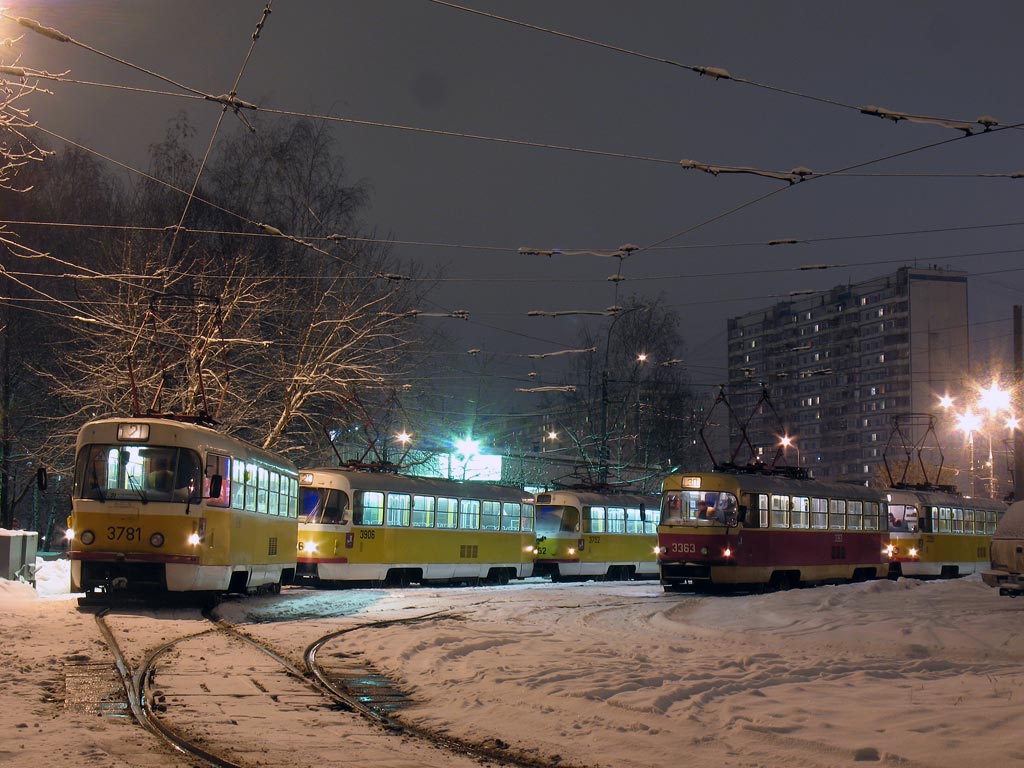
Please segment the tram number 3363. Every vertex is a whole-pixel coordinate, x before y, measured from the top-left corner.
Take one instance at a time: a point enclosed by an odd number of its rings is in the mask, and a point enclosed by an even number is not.
[[[107,539],[113,541],[119,540],[130,541],[142,540],[142,531],[141,527],[110,526],[107,529]]]
[[[690,554],[696,552],[696,545],[693,543],[683,542],[685,543],[672,543],[669,550],[674,553],[679,553]]]

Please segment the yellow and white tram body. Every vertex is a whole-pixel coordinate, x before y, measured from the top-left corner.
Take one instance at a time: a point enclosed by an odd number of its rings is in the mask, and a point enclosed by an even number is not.
[[[77,437],[75,478],[68,534],[72,591],[91,593],[124,590],[136,593],[276,591],[293,579],[296,566],[298,481],[296,468],[290,461],[199,424],[165,418],[112,418],[92,421],[82,427]]]
[[[320,468],[300,471],[301,512],[299,528],[298,579],[326,583],[356,583],[375,582],[400,585],[430,581],[488,581],[506,584],[510,579],[530,577],[533,569],[534,513],[533,498],[519,489],[493,484],[407,476],[342,468]]]
[[[998,522],[1006,511],[1008,505],[996,500],[965,497],[955,493],[934,489],[897,488],[889,491],[890,537],[889,551],[891,576],[953,578],[980,572],[989,567],[989,546]]]
[[[635,578],[656,578],[658,574],[657,551],[657,529],[660,512],[660,499],[656,496],[599,493],[590,491],[557,490],[537,494],[537,538],[534,574],[558,580],[565,579],[603,578],[623,580]]]
[[[661,581],[667,591],[685,588],[700,590],[721,586],[767,587],[783,589],[806,584],[885,578],[889,569],[885,550],[888,539],[885,492],[853,484],[819,482],[807,478],[756,472],[699,472],[672,475],[663,480],[661,524],[658,529]]]

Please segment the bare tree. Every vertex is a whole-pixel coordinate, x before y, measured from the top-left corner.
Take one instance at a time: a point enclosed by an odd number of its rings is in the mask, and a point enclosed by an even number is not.
[[[358,233],[355,216],[366,199],[361,187],[347,187],[327,134],[306,124],[290,128],[282,141],[236,133],[212,163],[209,178],[200,186],[182,228],[174,226],[161,235],[139,232],[110,241],[100,264],[91,267],[105,278],[80,281],[70,314],[76,342],[49,378],[56,394],[68,404],[67,425],[97,413],[166,412],[200,413],[256,443],[282,451],[307,451],[324,440],[325,430],[345,412],[354,393],[391,388],[407,366],[407,349],[416,342],[410,311],[416,300],[415,285],[382,247]],[[148,180],[140,186],[132,207],[152,224],[174,222],[184,207],[180,193],[168,195],[167,187]],[[187,123],[177,121],[163,144],[154,146],[154,175],[190,166]]]
[[[694,406],[685,369],[678,315],[664,307],[661,299],[646,300],[635,296],[599,327],[586,326],[580,334],[579,347],[596,349],[593,354],[574,356],[572,370],[563,382],[576,388],[555,398],[555,411],[561,414],[554,423],[574,444],[581,460],[580,479],[595,485],[615,484],[628,477],[642,476],[645,469],[654,473],[671,463],[686,461],[694,452],[695,423]]]

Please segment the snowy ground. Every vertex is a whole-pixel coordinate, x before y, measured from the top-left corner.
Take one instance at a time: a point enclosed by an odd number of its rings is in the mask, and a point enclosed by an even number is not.
[[[220,607],[225,618],[251,622],[251,632],[297,657],[311,640],[330,631],[364,621],[445,612],[444,618],[420,624],[362,630],[344,636],[345,652],[357,653],[406,686],[417,703],[404,716],[473,740],[496,739],[580,766],[844,766],[870,764],[943,767],[1024,765],[1018,725],[1024,715],[1024,601],[1012,601],[972,578],[942,582],[902,580],[737,597],[667,595],[653,582],[554,584],[537,581],[505,587],[339,591],[288,590],[279,597],[239,601]],[[64,708],[64,664],[67,659],[107,658],[94,622],[62,588],[67,576],[58,563],[42,569],[38,592],[23,584],[0,582],[0,713],[0,765],[150,766],[168,763],[141,729]],[[174,618],[151,624],[153,637],[132,637],[135,644],[158,646]],[[371,751],[368,763],[393,766],[386,735],[380,734],[379,754]],[[300,747],[302,734],[280,733]]]

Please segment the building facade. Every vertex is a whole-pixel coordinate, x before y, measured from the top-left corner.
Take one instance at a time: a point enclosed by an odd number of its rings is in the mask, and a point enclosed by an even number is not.
[[[747,420],[749,444],[764,462],[798,466],[824,481],[885,482],[884,455],[890,464],[906,455],[902,445],[892,446],[894,423],[905,436],[904,444],[929,446],[928,415],[941,418],[938,397],[960,386],[969,368],[967,273],[939,268],[902,267],[893,274],[787,300],[728,320],[728,399],[738,419]],[[957,482],[958,446],[940,446],[945,460],[942,482]],[[742,432],[734,422],[730,430],[730,445],[742,440]],[[788,435],[789,446],[779,444]],[[926,455],[925,462],[939,461]]]

